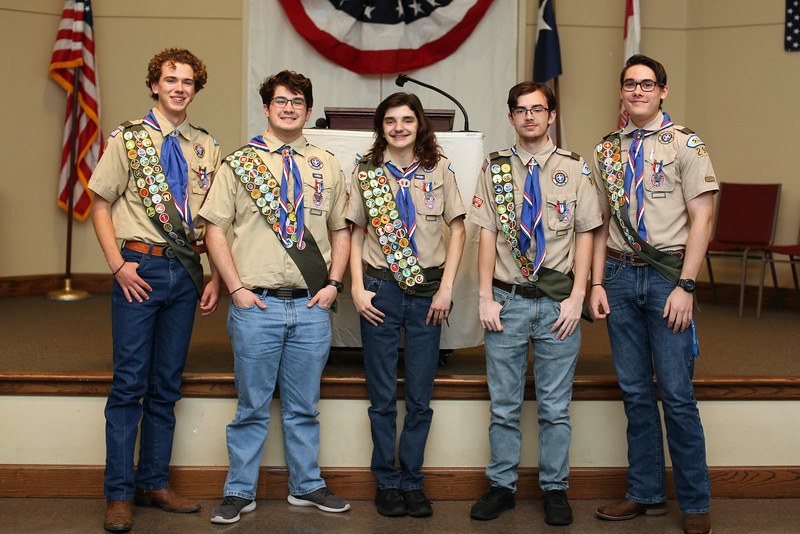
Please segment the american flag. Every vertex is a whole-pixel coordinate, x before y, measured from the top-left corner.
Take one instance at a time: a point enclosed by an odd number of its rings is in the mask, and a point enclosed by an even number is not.
[[[49,69],[51,77],[67,91],[66,117],[63,134],[61,169],[60,173],[58,203],[63,209],[68,210],[68,182],[71,174],[70,163],[73,129],[73,92],[75,88],[75,68],[79,68],[77,84],[78,101],[77,120],[78,126],[75,160],[75,175],[73,216],[79,220],[84,220],[90,212],[92,203],[92,192],[87,188],[90,177],[102,153],[102,136],[100,130],[99,116],[100,100],[95,58],[91,5],[90,0],[66,0]]]
[[[626,0],[624,34],[623,57],[623,66],[631,56],[639,53],[640,38],[641,34],[640,19],[639,0]],[[618,128],[623,129],[628,120],[629,116],[620,97],[620,109],[618,121]]]
[[[800,51],[800,0],[786,0],[785,37],[784,45],[786,51]]]
[[[544,83],[552,89],[558,104],[559,94],[556,78],[562,74],[562,68],[560,52],[560,45],[556,23],[553,0],[539,0],[539,4],[534,55],[533,76],[534,81]],[[564,131],[561,122],[560,113],[548,129],[548,133],[552,141],[558,146],[565,147]]]

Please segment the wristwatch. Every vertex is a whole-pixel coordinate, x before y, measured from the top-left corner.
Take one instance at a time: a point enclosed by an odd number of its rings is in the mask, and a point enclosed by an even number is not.
[[[680,287],[686,291],[691,293],[695,291],[696,287],[695,281],[691,279],[681,279],[677,282],[677,286]]]
[[[340,282],[336,280],[332,279],[329,279],[326,285],[334,286],[337,290],[338,293],[342,293],[344,289],[344,285]]]

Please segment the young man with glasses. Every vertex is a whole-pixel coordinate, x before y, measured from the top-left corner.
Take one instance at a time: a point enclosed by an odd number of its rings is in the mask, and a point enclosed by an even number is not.
[[[289,504],[314,507],[327,512],[346,512],[351,504],[327,490],[318,465],[319,427],[317,407],[322,372],[328,356],[331,338],[330,310],[343,286],[341,282],[349,255],[350,234],[345,217],[347,198],[344,176],[335,156],[308,143],[301,132],[313,108],[311,81],[300,74],[285,70],[264,80],[259,90],[268,124],[267,130],[227,157],[200,213],[208,222],[208,251],[231,295],[228,324],[235,360],[235,382],[238,398],[237,412],[227,428],[227,443],[230,465],[222,502],[212,513],[211,522],[225,524],[238,522],[240,515],[254,510],[259,469],[270,418],[269,408],[277,382],[279,387],[285,458],[289,474]],[[228,244],[226,234],[231,226],[234,234],[231,248]]]
[[[509,119],[517,134],[517,143],[509,149],[493,153],[485,160],[467,219],[481,227],[478,256],[480,321],[485,330],[487,378],[491,401],[490,437],[491,457],[485,473],[490,482],[490,490],[472,507],[471,518],[490,521],[513,507],[522,445],[520,419],[526,382],[529,350],[532,346],[539,429],[539,484],[544,493],[545,522],[552,525],[569,525],[573,518],[566,494],[569,470],[568,452],[571,436],[569,412],[573,377],[580,345],[580,322],[591,261],[594,229],[602,223],[590,169],[579,155],[555,147],[546,130],[556,119],[556,99],[548,86],[535,82],[523,82],[511,88],[508,95]]]
[[[691,384],[698,345],[692,315],[695,281],[705,255],[712,227],[712,195],[719,189],[706,147],[691,130],[674,124],[660,108],[668,93],[666,70],[659,62],[640,54],[629,58],[620,76],[621,98],[630,118],[624,129],[609,134],[596,148],[593,167],[604,223],[596,232],[589,308],[596,319],[606,319],[616,374],[624,396],[627,425],[629,490],[622,501],[600,507],[595,513],[604,520],[628,520],[640,515],[665,515],[666,478],[661,421],[653,378],[655,374],[662,403],[678,503],[684,517],[684,533],[705,534],[711,531],[709,515],[710,489],[703,430]]]

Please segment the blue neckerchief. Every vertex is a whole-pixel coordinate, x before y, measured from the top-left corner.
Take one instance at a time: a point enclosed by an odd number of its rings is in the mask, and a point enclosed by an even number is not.
[[[402,173],[394,164],[388,162],[384,165],[400,183],[400,187],[396,196],[396,201],[401,220],[405,226],[406,230],[414,255],[418,255],[417,247],[415,243],[414,234],[416,228],[415,207],[409,191],[410,181],[413,177],[414,173],[420,165],[420,161],[416,161]]]

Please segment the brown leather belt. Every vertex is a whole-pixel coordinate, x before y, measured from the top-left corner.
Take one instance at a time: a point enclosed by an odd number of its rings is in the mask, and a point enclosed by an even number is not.
[[[511,285],[494,278],[492,279],[492,285],[500,289],[510,293],[513,289],[515,294],[528,299],[538,298],[546,296],[538,287],[523,285]]]
[[[175,258],[175,254],[170,245],[159,245],[136,241],[126,241],[123,247],[138,252],[155,256],[162,256],[170,259]],[[207,252],[207,248],[205,244],[199,245],[193,243],[189,244],[200,254]]]
[[[634,253],[628,252],[622,252],[611,248],[607,248],[607,255],[609,258],[629,264],[633,266],[646,266],[651,264],[640,256]],[[667,252],[668,254],[676,256],[682,259],[685,253],[682,249],[677,251]]]
[[[265,288],[254,288],[250,291],[254,293],[274,297],[279,299],[288,300],[300,298],[307,298],[309,293],[307,289],[293,288],[289,287],[287,288],[279,288],[275,289]]]

